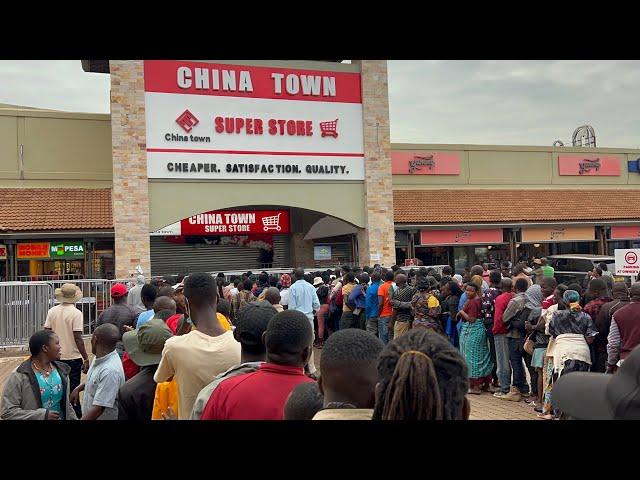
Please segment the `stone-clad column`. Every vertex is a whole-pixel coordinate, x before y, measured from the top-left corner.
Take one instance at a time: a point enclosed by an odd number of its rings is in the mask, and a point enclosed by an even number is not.
[[[111,114],[113,170],[113,211],[115,235],[115,272],[117,278],[129,278],[137,266],[141,265],[145,275],[150,276],[149,197],[148,192],[143,62],[141,61],[128,61],[110,60],[111,86]]]
[[[392,173],[390,153],[390,136],[387,67],[387,60],[362,60],[353,62],[360,64],[363,102],[365,170],[365,205],[367,217],[367,228],[358,234],[359,259],[360,265],[372,265],[378,263],[388,266],[395,264],[395,239],[393,215]]]

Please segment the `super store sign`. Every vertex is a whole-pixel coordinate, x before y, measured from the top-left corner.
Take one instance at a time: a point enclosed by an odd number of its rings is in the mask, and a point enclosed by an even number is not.
[[[144,61],[147,140],[148,178],[290,179],[360,180],[364,179],[362,101],[359,73],[335,72],[175,61]]]

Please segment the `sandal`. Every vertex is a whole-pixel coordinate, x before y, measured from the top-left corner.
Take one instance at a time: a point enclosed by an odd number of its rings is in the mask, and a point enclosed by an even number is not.
[[[479,388],[475,387],[471,387],[468,392],[469,394],[480,395],[482,392]]]

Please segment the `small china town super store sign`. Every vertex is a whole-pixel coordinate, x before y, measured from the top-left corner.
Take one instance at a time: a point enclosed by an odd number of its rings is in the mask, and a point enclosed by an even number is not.
[[[272,179],[351,181],[364,179],[364,152],[361,85],[359,73],[321,71],[180,61],[154,61],[144,61],[148,178],[267,180]]]

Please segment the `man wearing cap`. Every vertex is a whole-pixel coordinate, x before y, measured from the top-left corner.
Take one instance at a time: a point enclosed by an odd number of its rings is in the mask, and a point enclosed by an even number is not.
[[[122,338],[125,350],[133,362],[140,367],[139,373],[125,383],[119,390],[119,407],[118,420],[151,420],[156,387],[154,376],[160,362],[161,356],[166,340],[172,337],[172,333],[161,318],[154,318],[140,328],[125,333]]]
[[[588,372],[572,372],[560,377],[554,385],[552,402],[555,408],[559,409],[570,418],[580,420],[640,420],[640,348],[635,348],[626,358],[619,370],[614,375]]]
[[[96,326],[108,323],[114,324],[119,329],[120,335],[120,341],[116,344],[116,349],[121,359],[124,351],[121,339],[124,332],[124,326],[128,326],[133,327],[138,313],[135,309],[127,304],[128,291],[125,285],[121,283],[116,283],[111,289],[111,295],[113,304],[101,313],[97,319]]]
[[[82,371],[87,372],[89,365],[88,357],[82,337],[83,329],[83,315],[81,310],[77,309],[74,304],[82,298],[82,292],[76,285],[67,283],[56,289],[55,294],[56,300],[60,303],[49,310],[43,328],[54,331],[58,335],[61,349],[61,361],[67,364],[71,369],[69,375],[69,391],[73,391],[80,383]],[[82,416],[81,408],[78,404],[74,409],[78,418]]]

